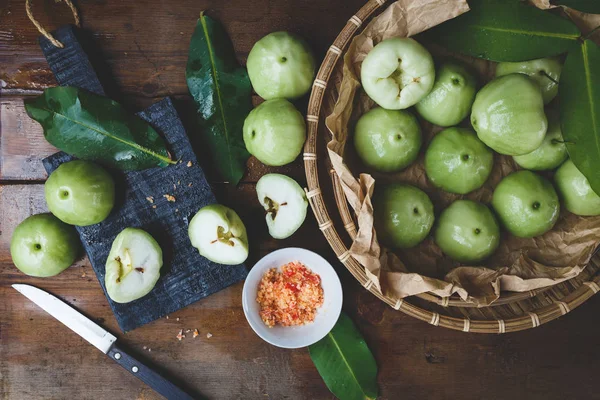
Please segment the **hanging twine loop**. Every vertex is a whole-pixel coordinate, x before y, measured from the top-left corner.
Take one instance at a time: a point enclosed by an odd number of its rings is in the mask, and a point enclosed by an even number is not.
[[[55,46],[59,48],[64,48],[64,45],[50,34],[34,17],[31,9],[31,5],[30,0],[26,0],[25,6],[27,15],[30,20],[35,26],[41,34],[45,37]],[[55,0],[56,3],[63,1],[68,5],[71,10],[77,27],[80,27],[81,24],[79,15],[75,6],[71,0]]]

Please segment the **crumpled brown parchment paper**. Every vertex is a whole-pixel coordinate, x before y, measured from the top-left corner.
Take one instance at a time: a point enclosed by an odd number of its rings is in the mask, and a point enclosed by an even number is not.
[[[430,237],[415,248],[393,252],[379,245],[373,223],[373,209],[371,200],[376,184],[397,181],[413,184],[426,192],[434,203],[436,215],[457,198],[466,198],[489,204],[493,190],[501,179],[518,168],[511,157],[496,154],[494,167],[491,176],[483,187],[465,196],[454,195],[435,188],[427,179],[423,164],[423,154],[429,141],[441,129],[421,120],[424,143],[419,159],[407,169],[396,174],[386,175],[367,170],[357,159],[351,141],[352,126],[361,115],[375,105],[360,88],[360,66],[366,55],[378,42],[391,37],[410,37],[470,10],[465,0],[399,0],[391,5],[367,25],[363,32],[354,38],[344,56],[342,82],[336,82],[339,95],[332,113],[326,119],[326,125],[333,136],[327,145],[332,165],[341,182],[346,197],[355,214],[358,225],[358,233],[350,249],[352,256],[364,266],[368,278],[387,296],[398,299],[425,292],[431,292],[439,296],[446,297],[456,293],[463,299],[479,306],[488,305],[499,298],[501,291],[526,291],[559,283],[577,276],[585,267],[600,242],[600,217],[579,217],[562,210],[560,218],[553,229],[540,237],[529,239],[516,238],[503,231],[499,249],[482,266],[462,266],[445,256]],[[481,85],[493,78],[496,63],[469,57],[450,54],[428,46],[437,61],[450,57],[461,60],[475,72]],[[600,17],[567,10],[568,14],[585,34],[600,23]],[[532,0],[539,8],[549,8],[548,0]],[[548,114],[558,112],[550,108]]]

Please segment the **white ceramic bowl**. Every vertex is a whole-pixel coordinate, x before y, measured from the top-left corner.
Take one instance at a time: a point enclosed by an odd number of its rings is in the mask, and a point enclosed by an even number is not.
[[[273,252],[264,257],[256,263],[249,273],[244,284],[242,298],[244,313],[252,329],[264,340],[273,345],[284,348],[299,348],[311,345],[326,336],[331,330],[339,317],[342,308],[343,296],[341,284],[336,272],[329,262],[319,255],[306,249],[296,248],[285,248]],[[260,308],[256,300],[259,283],[266,271],[272,268],[278,268],[292,261],[298,261],[320,276],[324,295],[324,303],[318,310],[314,321],[305,325],[286,327],[278,325],[272,328],[267,327],[261,319],[259,314]]]

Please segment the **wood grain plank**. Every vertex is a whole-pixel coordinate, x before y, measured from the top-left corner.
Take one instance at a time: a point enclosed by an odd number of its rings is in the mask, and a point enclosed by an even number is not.
[[[285,0],[274,2],[269,0],[243,1],[232,2],[184,0],[166,2],[159,0],[139,0],[135,2],[108,1],[82,2],[77,5],[82,16],[83,26],[89,33],[90,39],[95,43],[103,61],[102,74],[115,78],[118,88],[112,91],[151,97],[182,94],[187,94],[184,72],[190,38],[200,11],[206,10],[212,16],[223,22],[233,41],[238,57],[243,62],[255,42],[272,31],[285,30],[296,32],[306,38],[320,60],[346,20],[363,4],[363,0],[312,2]],[[26,16],[24,10],[24,0],[11,0],[2,12],[0,28],[0,79],[5,91],[40,89],[56,85],[37,43],[38,33]],[[42,24],[50,30],[66,23],[72,23],[70,12],[64,4],[38,0],[33,2],[33,12]],[[333,23],[332,16],[336,16],[337,23]]]

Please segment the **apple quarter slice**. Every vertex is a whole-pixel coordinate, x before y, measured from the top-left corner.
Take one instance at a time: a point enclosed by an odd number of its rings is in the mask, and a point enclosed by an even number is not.
[[[267,213],[265,217],[269,232],[272,237],[276,239],[283,239],[292,235],[302,224],[306,218],[308,203],[305,193],[296,181],[284,175],[272,173],[264,175],[257,183],[256,187],[258,199],[265,209]]]
[[[236,212],[228,207],[218,204],[212,204],[204,207],[198,211],[189,224],[188,232],[192,245],[198,249],[201,255],[214,262],[227,265],[237,265],[243,263],[248,256],[248,240],[245,226]]]
[[[111,299],[118,303],[127,303],[145,296],[153,289],[160,276],[160,270],[163,264],[162,251],[159,245],[151,235],[141,229],[133,228],[127,228],[118,234],[113,243],[106,262],[105,271],[105,283],[107,292]]]

